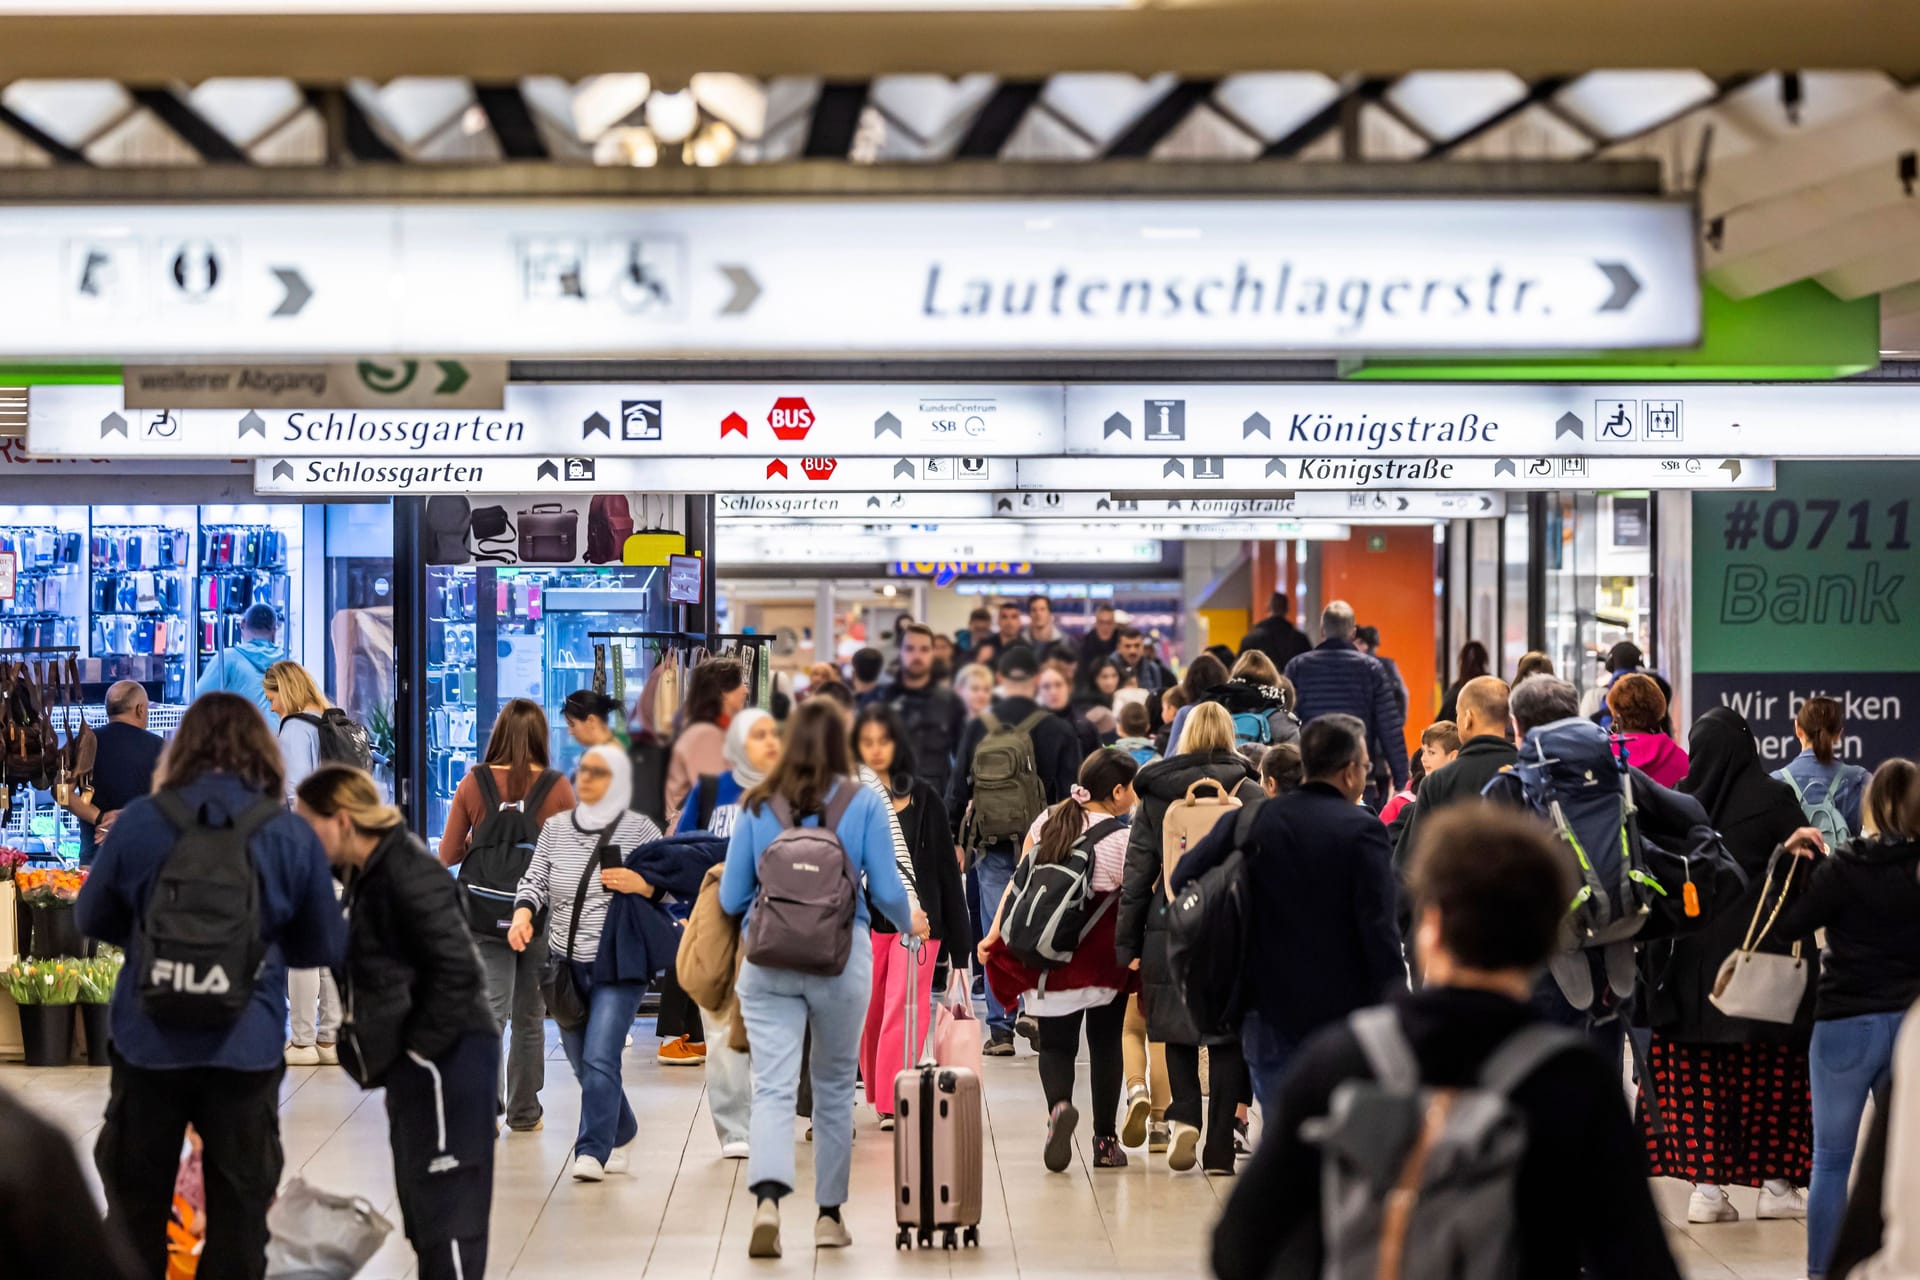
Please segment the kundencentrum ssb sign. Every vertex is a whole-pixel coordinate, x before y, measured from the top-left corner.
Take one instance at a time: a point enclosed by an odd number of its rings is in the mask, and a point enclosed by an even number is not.
[[[1735,708],[1750,721],[1770,768],[1798,753],[1792,722],[1805,698],[1824,695],[1839,699],[1846,719],[1846,758],[1870,766],[1892,756],[1910,756],[1920,749],[1920,656],[1913,639],[1920,616],[1920,501],[1920,462],[1782,463],[1773,494],[1701,492],[1694,497],[1693,716],[1719,704]]]
[[[0,270],[12,305],[0,312],[0,348],[18,357],[269,356],[431,352],[453,355],[875,355],[1131,353],[1589,351],[1694,345],[1701,331],[1693,210],[1687,203],[1640,199],[1150,199],[1077,197],[1008,199],[118,206],[105,224],[94,210],[37,205],[0,209]]]

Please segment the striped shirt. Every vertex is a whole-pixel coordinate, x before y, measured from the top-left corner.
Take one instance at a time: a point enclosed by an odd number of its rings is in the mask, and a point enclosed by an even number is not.
[[[894,850],[894,859],[911,907],[916,910],[921,909],[921,902],[917,893],[912,855],[907,846],[894,805],[892,792],[876,772],[864,764],[859,764],[857,768],[859,781],[883,800]]]
[[[536,913],[549,907],[548,938],[554,954],[589,964],[596,957],[611,894],[601,885],[598,872],[586,875],[588,864],[594,861],[602,832],[581,829],[572,810],[554,816],[543,824],[530,865],[516,892],[516,907],[527,907]],[[622,860],[638,848],[661,838],[660,830],[647,816],[629,811],[621,816],[610,844],[619,850]],[[571,914],[584,874],[588,893],[581,906],[579,925],[571,950],[567,945]]]

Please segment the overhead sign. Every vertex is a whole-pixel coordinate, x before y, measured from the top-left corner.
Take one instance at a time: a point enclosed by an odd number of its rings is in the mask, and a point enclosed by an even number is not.
[[[1540,455],[1633,456],[1898,457],[1912,452],[1910,422],[1920,407],[1920,388],[1897,384],[1719,385],[1491,384],[1445,383],[1315,383],[1182,386],[1077,384],[1066,389],[1066,452],[1105,456],[1187,453],[1297,457],[1338,455],[1405,458]]]
[[[281,406],[337,408],[501,409],[509,370],[505,360],[435,359],[408,358],[301,364],[254,363],[133,365],[123,369],[125,407],[143,409],[183,409],[206,408],[267,409]]]
[[[985,492],[913,491],[895,490],[890,492],[766,493],[724,493],[715,495],[716,519],[723,524],[741,520],[757,521],[775,518],[786,520],[912,519],[917,520],[987,518],[994,514],[992,497]]]
[[[994,520],[918,522],[818,522],[808,525],[805,539],[862,536],[873,538],[960,537],[979,540],[1017,537],[1028,547],[1043,545],[1085,547],[1093,537],[1108,548],[1131,546],[1151,541],[1281,539],[1337,542],[1350,536],[1351,525],[1327,521],[1171,519],[1153,522],[1121,522],[1118,528],[1093,533],[1061,521],[1007,519],[1003,517]],[[791,526],[730,521],[723,525],[729,537],[739,536],[793,539]]]
[[[1287,351],[1559,351],[1692,346],[1701,334],[1693,209],[1685,202],[1626,198],[1512,199],[1141,199],[1100,196],[1069,199],[685,201],[12,207],[0,211],[0,272],[12,303],[0,317],[0,348],[20,357],[123,358],[127,355],[361,356],[373,350],[493,355],[757,355],[1233,353]]]
[[[601,457],[752,457],[787,452],[877,456],[911,450],[1006,456],[1058,453],[1062,451],[1064,386],[1052,385],[967,386],[809,383],[719,384],[523,384],[507,387],[497,412],[390,411],[405,402],[361,411],[312,407],[326,402],[316,395],[214,410],[169,403],[133,410],[134,368],[124,398],[119,387],[96,385],[34,387],[29,393],[29,437],[39,452],[91,456],[237,457],[432,458],[483,452],[529,456],[579,454]],[[154,401],[151,383],[140,399]]]
[[[1210,498],[1197,493],[1187,498],[1162,499],[1122,497],[1100,492],[1020,491],[993,494],[993,514],[1031,519],[1138,521],[1282,519],[1329,519],[1371,521],[1396,518],[1417,519],[1471,518],[1505,513],[1504,494],[1469,491],[1439,492],[1381,491],[1278,493],[1271,496]]]
[[[1025,458],[1018,463],[1018,488],[1037,490],[1087,490],[1134,497],[1213,492],[1241,497],[1267,490],[1361,490],[1390,492],[1403,488],[1426,490],[1449,488],[1478,490],[1770,488],[1774,481],[1774,461],[1742,458],[1693,458],[1484,457],[1407,459],[1342,457],[1260,458],[1179,455],[1147,458]]]
[[[843,458],[799,455],[736,459],[527,458],[474,456],[426,461],[344,461],[309,458],[262,458],[255,462],[255,491],[264,495],[288,494],[393,496],[397,494],[478,493],[718,492],[805,495],[835,491],[869,494],[885,487],[935,491],[997,488],[1013,483],[1015,474],[1011,460],[914,454],[883,458]]]

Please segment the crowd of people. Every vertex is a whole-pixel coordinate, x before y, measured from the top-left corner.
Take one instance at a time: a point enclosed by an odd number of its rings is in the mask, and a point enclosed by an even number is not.
[[[1472,1247],[1526,1277],[1677,1277],[1646,1178],[1685,1178],[1693,1223],[1733,1221],[1728,1186],[1758,1187],[1760,1217],[1807,1217],[1809,1276],[1893,1276],[1913,1233],[1861,1201],[1915,1183],[1920,1105],[1886,1106],[1889,1085],[1909,1094],[1920,983],[1920,768],[1899,759],[1868,773],[1839,759],[1841,706],[1817,697],[1799,707],[1800,757],[1770,774],[1742,717],[1716,707],[1674,741],[1666,687],[1631,644],[1615,648],[1593,705],[1531,653],[1509,685],[1474,643],[1410,755],[1407,726],[1416,698],[1344,601],[1325,605],[1316,643],[1293,624],[1283,595],[1235,652],[1194,654],[1179,679],[1109,607],[1079,639],[1064,634],[1044,595],[976,611],[955,637],[903,619],[894,658],[864,649],[779,710],[751,707],[744,669],[723,657],[696,666],[680,723],[654,736],[608,696],[583,690],[558,709],[584,753],[570,779],[551,767],[547,710],[522,698],[503,706],[432,857],[344,744],[316,681],[284,658],[257,667],[260,688],[198,697],[163,752],[139,740],[145,700],[117,686],[108,707],[152,772],[85,816],[101,835],[78,914],[87,935],[129,950],[113,1002],[112,1092],[96,1148],[110,1231],[75,1247],[122,1252],[121,1274],[161,1276],[180,1148],[191,1131],[206,1178],[205,1276],[262,1276],[280,1174],[279,1083],[288,1065],[335,1065],[385,1096],[401,1214],[423,1278],[483,1273],[495,1143],[543,1127],[545,1021],[552,1017],[581,1096],[569,1174],[583,1188],[632,1171],[638,1124],[622,1077],[643,996],[658,995],[659,1064],[704,1067],[718,1159],[746,1160],[752,1257],[779,1257],[801,1123],[813,1144],[813,1246],[842,1249],[858,1099],[891,1130],[895,1076],[916,1061],[905,1028],[982,1000],[980,1043],[937,1049],[955,1070],[1031,1048],[1048,1117],[1033,1149],[1047,1171],[1069,1169],[1084,1126],[1096,1171],[1142,1159],[1237,1182],[1215,1231],[1211,1266],[1220,1277],[1370,1275],[1380,1252]],[[1792,1008],[1727,1012],[1729,958],[1771,957],[1803,983]],[[1589,838],[1596,807],[1553,790],[1565,766],[1613,804],[1612,847]],[[1882,1098],[1851,1213],[1847,1185],[1869,1096]],[[1208,988],[1206,949],[1231,945],[1232,991]],[[244,893],[189,870],[239,864]],[[1640,903],[1630,929],[1597,907]],[[1630,1045],[1638,1098],[1620,1088]],[[1088,1109],[1075,1087],[1085,1044]]]

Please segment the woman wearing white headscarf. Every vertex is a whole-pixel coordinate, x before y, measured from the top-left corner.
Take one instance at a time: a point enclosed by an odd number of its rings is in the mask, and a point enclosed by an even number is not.
[[[764,710],[747,708],[734,715],[728,725],[723,748],[729,771],[699,778],[681,810],[676,836],[702,832],[722,838],[730,838],[744,793],[762,781],[778,761],[782,745],[777,722]],[[729,1043],[731,1026],[737,1013],[737,1005],[719,1012],[699,1010],[706,1043],[706,1083],[710,1113],[724,1159],[747,1159],[752,1089],[749,1054],[733,1050]]]
[[[590,1010],[586,1024],[572,1030],[562,1029],[560,1038],[582,1093],[573,1177],[581,1181],[599,1181],[607,1174],[628,1172],[628,1146],[637,1134],[637,1122],[625,1097],[621,1077],[621,1054],[646,987],[641,981],[594,984],[592,973],[612,893],[651,894],[645,879],[620,864],[626,854],[661,837],[653,820],[630,810],[631,765],[618,745],[605,744],[591,748],[578,764],[573,784],[579,804],[544,823],[531,863],[518,888],[509,946],[521,951],[531,942],[538,913],[548,911],[547,931],[553,962],[567,965]]]

